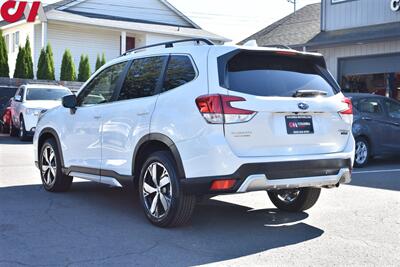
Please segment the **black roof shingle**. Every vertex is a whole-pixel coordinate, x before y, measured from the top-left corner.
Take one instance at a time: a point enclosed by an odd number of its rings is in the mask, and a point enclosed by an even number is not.
[[[276,22],[238,43],[243,44],[250,40],[256,40],[259,46],[281,45],[285,45],[293,47],[300,47],[320,33],[321,7],[321,3],[317,3],[308,5]]]

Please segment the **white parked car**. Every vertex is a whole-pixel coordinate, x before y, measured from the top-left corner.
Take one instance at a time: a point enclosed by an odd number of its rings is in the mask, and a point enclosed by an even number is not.
[[[35,131],[37,122],[40,115],[50,109],[60,105],[62,97],[73,93],[67,88],[62,86],[33,84],[29,84],[27,85],[23,85],[19,87],[15,95],[11,101],[11,118],[10,135],[15,136],[19,135],[20,139],[24,141],[32,137]]]
[[[74,176],[119,187],[133,182],[139,191],[140,200],[147,217],[153,224],[163,227],[177,226],[186,223],[191,216],[198,196],[266,190],[272,202],[281,210],[297,212],[313,207],[319,197],[321,188],[331,188],[350,181],[355,145],[351,130],[353,117],[351,103],[341,92],[339,87],[327,70],[322,55],[285,49],[236,46],[216,46],[205,40],[198,40],[198,44],[181,45],[181,40],[138,49],[108,63],[95,73],[77,94],[64,97],[62,106],[47,112],[40,118],[34,138],[35,156],[45,190],[53,192],[67,191],[70,187]]]

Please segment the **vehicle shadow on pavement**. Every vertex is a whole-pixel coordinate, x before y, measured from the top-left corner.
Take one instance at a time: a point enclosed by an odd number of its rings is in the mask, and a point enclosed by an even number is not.
[[[32,145],[32,140],[24,142],[19,140],[17,137],[10,137],[9,135],[5,134],[0,134],[0,145],[4,144],[9,145]]]
[[[0,264],[64,265],[140,265],[185,266],[212,263],[250,255],[285,246],[296,244],[317,238],[324,233],[324,231],[300,221],[308,217],[307,213],[290,214],[272,209],[253,210],[248,207],[215,200],[208,200],[197,206],[191,225],[181,228],[161,229],[149,224],[144,215],[133,189],[108,188],[102,185],[86,182],[74,183],[70,192],[62,194],[53,194],[44,191],[41,185],[0,188]]]
[[[399,172],[389,173],[383,172],[385,173],[375,173],[365,174],[365,173],[361,175],[356,173],[352,175],[352,180],[350,184],[350,185],[357,186],[373,188],[380,189],[392,190],[396,191],[400,191],[400,181]]]
[[[398,157],[384,157],[370,160],[368,167],[362,168],[355,168],[353,172],[351,185],[356,186],[366,187],[389,190],[400,191],[400,158]]]

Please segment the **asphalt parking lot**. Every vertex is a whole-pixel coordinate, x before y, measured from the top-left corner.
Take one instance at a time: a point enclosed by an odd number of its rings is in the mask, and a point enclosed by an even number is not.
[[[39,173],[33,164],[32,145],[0,135],[0,266],[102,266],[106,265],[125,266],[185,266],[209,264],[213,265],[280,266],[340,265],[367,266],[398,266],[400,259],[400,160],[381,159],[373,161],[368,168],[355,170],[352,184],[329,190],[323,190],[319,201],[316,206],[307,212],[292,214],[276,211],[264,192],[252,193],[214,198],[198,205],[190,226],[174,229],[159,229],[149,224],[143,214],[133,189],[110,188],[104,185],[79,181],[74,183],[70,192],[62,194],[49,194],[40,185]]]

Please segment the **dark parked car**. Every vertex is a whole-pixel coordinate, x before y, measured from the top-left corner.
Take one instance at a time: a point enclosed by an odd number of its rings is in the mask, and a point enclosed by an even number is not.
[[[2,113],[0,113],[1,115],[0,120],[0,133],[9,133],[10,126],[11,120],[11,109],[10,105],[11,103],[11,99],[10,99],[7,104],[6,104]]]
[[[352,100],[353,106],[354,117],[353,132],[356,142],[355,163],[355,167],[362,167],[366,165],[371,157],[394,154],[400,154],[400,143],[399,139],[400,135],[400,102],[393,99],[377,95],[369,94],[346,94]]]

